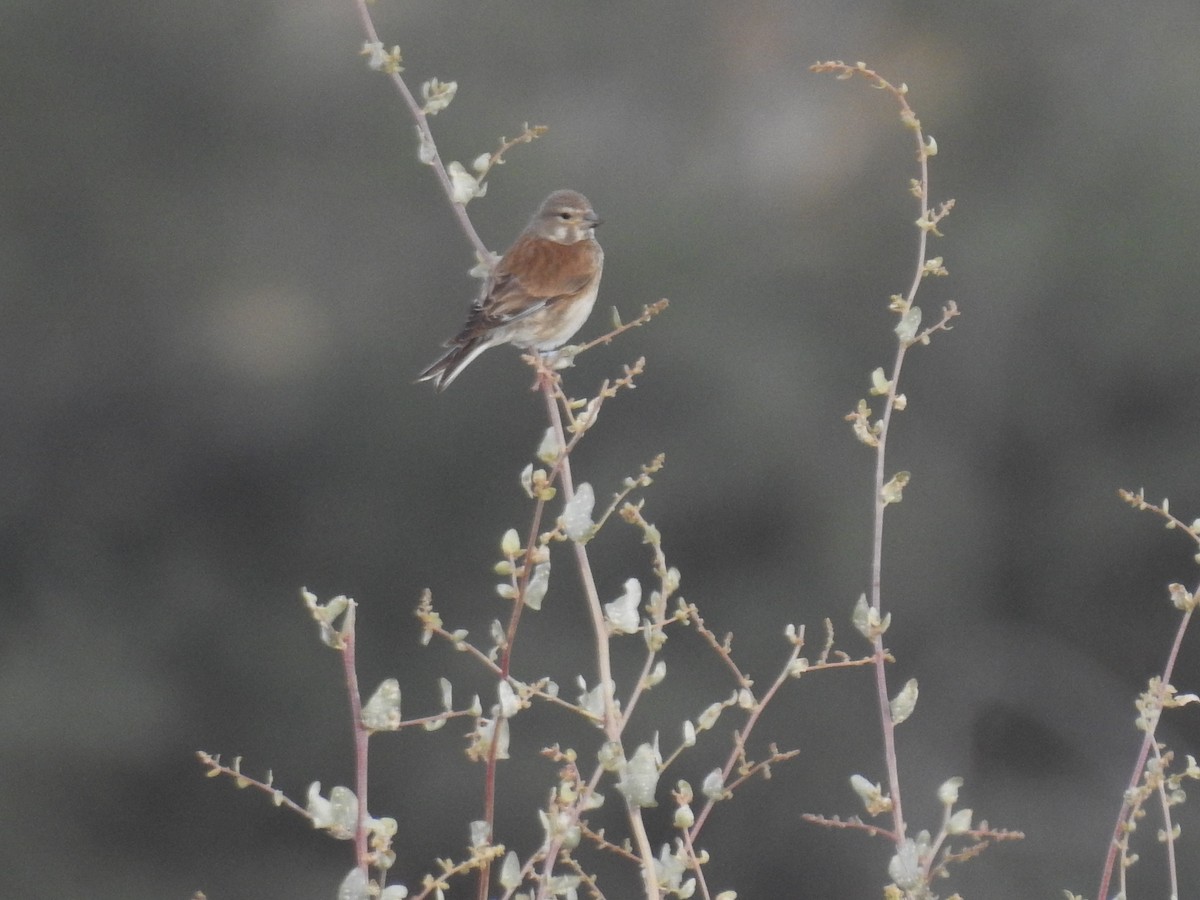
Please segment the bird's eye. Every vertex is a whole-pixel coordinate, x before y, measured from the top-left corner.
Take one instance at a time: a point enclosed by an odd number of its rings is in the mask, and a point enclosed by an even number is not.
[[[571,217],[569,212],[564,211],[557,214],[559,218],[565,221],[570,219]]]

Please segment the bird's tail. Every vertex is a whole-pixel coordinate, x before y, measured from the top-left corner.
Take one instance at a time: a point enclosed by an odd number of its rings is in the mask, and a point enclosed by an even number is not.
[[[491,345],[482,337],[472,337],[461,343],[454,343],[446,353],[417,376],[417,381],[433,381],[437,392],[445,390],[464,368]]]

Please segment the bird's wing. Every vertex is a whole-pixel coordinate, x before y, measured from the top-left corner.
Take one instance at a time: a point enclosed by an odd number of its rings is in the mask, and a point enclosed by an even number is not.
[[[545,240],[515,244],[497,264],[482,296],[473,302],[465,325],[458,335],[446,342],[446,346],[461,346],[470,341],[478,340],[489,332],[534,314],[564,298],[572,297],[584,289],[595,275],[595,258],[591,252],[581,252],[579,245],[559,245]]]
[[[582,245],[561,245],[546,241],[539,241],[513,247],[497,266],[490,289],[481,302],[481,312],[495,325],[506,324],[532,314],[561,298],[574,295],[585,288],[595,274],[594,257]]]

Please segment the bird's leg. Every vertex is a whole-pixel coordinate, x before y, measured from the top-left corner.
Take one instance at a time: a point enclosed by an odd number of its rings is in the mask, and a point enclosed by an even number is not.
[[[552,363],[553,353],[549,356],[535,351],[526,355],[525,359],[531,363],[535,371],[535,377],[530,391],[543,391],[551,387],[554,380],[557,376]]]

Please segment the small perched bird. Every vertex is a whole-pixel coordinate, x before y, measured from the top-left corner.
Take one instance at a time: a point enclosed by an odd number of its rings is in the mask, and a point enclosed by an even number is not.
[[[603,252],[593,233],[601,221],[584,195],[571,190],[558,190],[547,197],[519,237],[494,267],[479,298],[472,305],[465,325],[456,336],[446,342],[447,352],[418,376],[419,381],[434,381],[438,391],[444,390],[470,362],[489,347],[509,343],[521,349],[546,352],[564,345],[588,319],[596,299],[603,266]]]

